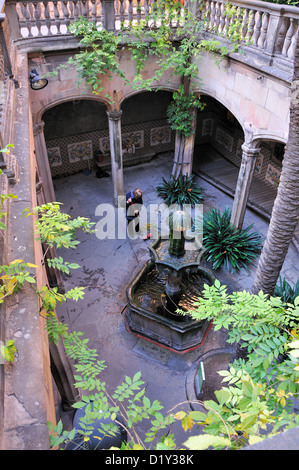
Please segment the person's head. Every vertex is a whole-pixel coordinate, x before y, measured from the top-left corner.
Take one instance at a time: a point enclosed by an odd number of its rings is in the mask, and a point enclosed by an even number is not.
[[[133,192],[133,197],[137,199],[142,197],[142,190],[140,188],[136,188]]]

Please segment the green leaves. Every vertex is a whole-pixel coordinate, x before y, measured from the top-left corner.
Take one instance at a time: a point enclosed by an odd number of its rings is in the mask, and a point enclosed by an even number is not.
[[[279,280],[279,284],[275,285],[274,295],[281,298],[284,302],[289,303],[294,303],[296,298],[297,297],[298,297],[297,302],[299,301],[299,278],[296,284],[292,287],[291,286],[284,277],[283,280],[280,275]]]
[[[5,265],[0,266],[0,273],[4,272],[4,274],[0,276],[1,285],[0,286],[0,305],[7,296],[11,295],[19,289],[23,287],[26,282],[30,284],[35,284],[36,282],[35,276],[28,272],[28,268],[38,268],[38,266],[31,263],[27,263],[20,259],[16,259]]]
[[[117,52],[121,40],[121,36],[105,29],[98,29],[95,23],[84,18],[79,18],[81,19],[72,23],[69,28],[71,33],[80,38],[81,47],[80,52],[70,59],[68,63],[77,67],[79,75],[91,88],[94,94],[98,94],[104,89],[102,86],[103,77],[112,73],[123,77],[123,74],[119,67]],[[112,96],[109,100],[112,101]]]
[[[245,291],[228,294],[226,288],[217,280],[213,286],[204,286],[202,296],[194,306],[196,310],[187,314],[198,320],[205,318],[211,319],[215,329],[226,328],[228,332],[228,343],[240,345],[247,352],[246,359],[238,359],[224,371],[218,371],[223,379],[223,389],[214,392],[218,402],[204,402],[204,406],[208,410],[206,420],[201,417],[201,423],[206,433],[221,435],[228,432],[233,442],[231,449],[242,446],[248,442],[260,441],[259,431],[267,429],[267,425],[274,425],[275,432],[281,427],[291,427],[296,425],[296,417],[291,413],[292,397],[299,392],[299,351],[298,318],[298,305],[287,304],[280,298],[267,296],[261,292],[256,296]],[[243,437],[235,442],[235,433],[242,433]]]
[[[168,121],[172,129],[178,132],[185,137],[189,137],[194,131],[192,124],[193,120],[193,115],[191,111],[195,109],[203,110],[205,106],[200,100],[200,95],[195,93],[186,93],[182,84],[175,93],[174,91],[172,98],[172,101],[168,107],[167,111],[167,115]],[[184,68],[185,70],[185,63]]]
[[[288,344],[289,348],[291,348],[290,355],[295,358],[299,358],[299,339]]]
[[[54,448],[58,448],[62,443],[70,442],[71,441],[75,438],[76,430],[74,429],[70,430],[72,431],[67,431],[63,430],[63,424],[61,420],[60,420],[56,426],[54,425],[49,421],[47,422],[49,431],[50,432],[49,437],[49,441],[50,447]]]
[[[84,297],[84,287],[76,287],[68,291],[64,294],[59,293],[56,287],[51,289],[46,286],[42,286],[40,290],[36,290],[42,302],[41,313],[46,317],[46,327],[48,334],[50,342],[57,344],[60,338],[65,336],[67,331],[68,327],[62,323],[58,321],[55,311],[57,303],[58,302],[61,304],[68,299],[71,299],[76,301]]]
[[[6,200],[17,198],[17,196],[13,194],[0,194],[0,208],[1,208]],[[4,230],[6,229],[6,225],[0,220],[0,230]],[[2,219],[7,215],[5,211],[0,211],[0,219]],[[2,151],[3,153],[3,150],[0,150],[0,152]]]
[[[1,345],[0,349],[0,353],[4,359],[5,360],[9,362],[14,362],[15,356],[16,352],[17,354],[17,349],[13,340],[8,340],[5,345]],[[1,360],[0,362],[1,364]]]
[[[40,241],[43,242],[52,247],[61,248],[74,248],[80,243],[75,238],[76,231],[80,229],[86,233],[93,233],[92,228],[94,224],[89,219],[82,217],[78,217],[74,219],[71,219],[70,215],[62,212],[60,208],[61,203],[56,202],[54,203],[49,203],[36,207],[31,211],[27,209],[23,211],[22,215],[26,214],[26,217],[37,214],[38,218],[35,223]]]
[[[57,344],[60,338],[64,336],[68,330],[68,326],[63,324],[64,323],[59,322],[55,314],[54,313],[46,316],[46,328],[50,342]]]
[[[116,389],[113,396],[112,396],[115,400],[122,401],[123,401],[133,395],[134,395],[134,391],[139,390],[141,385],[143,384],[143,382],[139,380],[141,375],[140,371],[138,373],[134,375],[133,379],[127,376],[125,377],[125,381]]]
[[[213,263],[213,269],[217,270],[222,266],[229,272],[238,272],[242,267],[248,271],[248,267],[259,254],[262,246],[260,236],[256,233],[250,233],[252,225],[243,230],[239,231],[231,225],[230,219],[231,217],[231,210],[227,207],[221,215],[220,210],[212,208],[208,213],[204,214],[203,221],[203,243],[205,250],[204,257],[209,261]]]
[[[88,339],[82,339],[83,333],[79,332],[64,333],[64,343],[66,352],[73,361],[76,370],[75,379],[75,386],[85,391],[94,391],[91,395],[85,394],[72,406],[76,409],[84,409],[84,415],[80,420],[80,428],[79,432],[87,441],[94,432],[94,423],[101,411],[101,418],[112,422],[102,422],[97,431],[99,440],[106,435],[113,435],[118,429],[119,423],[128,429],[129,441],[124,445],[126,449],[142,450],[144,446],[135,428],[136,424],[146,419],[151,420],[149,429],[146,434],[145,442],[152,442],[160,430],[167,428],[174,420],[173,416],[164,417],[161,412],[163,408],[158,400],[151,401],[145,395],[144,383],[141,379],[141,373],[137,372],[133,377],[125,376],[124,380],[111,395],[107,391],[105,382],[100,379],[100,374],[105,366],[103,361],[98,360],[98,355],[95,350],[88,348]],[[54,428],[50,423],[49,427],[51,431],[56,433],[56,437],[51,437],[51,445],[58,446],[70,441],[75,435],[62,430],[61,424]],[[157,446],[161,449],[174,448],[174,442],[171,436],[163,436]]]
[[[194,182],[194,175],[186,176],[188,175],[181,175],[176,179],[172,174],[170,178],[167,182],[163,177],[163,183],[157,186],[156,190],[159,197],[161,197],[168,206],[179,204],[180,206],[186,204],[194,205],[204,200],[202,188]]]
[[[189,437],[187,441],[184,444],[188,449],[193,450],[205,450],[209,448],[214,448],[215,450],[219,450],[225,448],[231,448],[232,444],[231,440],[220,436],[216,436],[211,434],[206,434],[202,435]]]
[[[128,431],[129,441],[124,445],[125,449],[146,449],[145,444],[152,445],[156,439],[155,449],[166,450],[175,448],[174,436],[170,434],[157,438],[158,433],[163,430],[168,430],[173,421],[181,421],[182,428],[186,431],[194,430],[194,426],[202,426],[203,435],[189,437],[183,445],[189,449],[239,449],[250,443],[259,442],[267,432],[268,426],[273,426],[273,435],[280,429],[298,424],[298,419],[288,411],[288,406],[293,394],[298,392],[299,372],[299,339],[289,339],[296,337],[296,330],[288,331],[285,326],[292,323],[296,317],[297,306],[285,305],[279,298],[269,298],[262,293],[255,295],[245,292],[235,292],[229,296],[226,288],[217,279],[213,286],[204,285],[203,297],[196,305],[198,310],[190,313],[197,319],[210,316],[213,320],[213,324],[218,326],[227,324],[229,331],[229,341],[239,340],[245,342],[249,353],[246,361],[242,360],[234,361],[227,370],[218,372],[223,378],[224,387],[215,391],[215,400],[207,400],[201,403],[202,411],[182,411],[166,416],[162,414],[163,407],[157,399],[151,402],[145,394],[144,384],[138,371],[133,377],[125,376],[123,381],[112,394],[108,393],[105,382],[100,379],[100,374],[105,366],[103,361],[99,361],[96,351],[87,347],[88,339],[82,339],[83,333],[64,334],[65,351],[74,362],[76,371],[76,387],[94,394],[84,394],[74,407],[78,409],[84,407],[85,415],[82,419],[82,434],[87,441],[94,428],[93,424],[100,410],[103,417],[111,419],[112,424],[100,426],[99,437],[115,432],[115,425],[121,416]],[[150,424],[143,441],[139,438],[136,425],[145,419],[150,419]],[[281,362],[276,359],[276,349],[290,353],[290,359]],[[60,431],[54,442],[60,444],[71,437],[58,426]],[[274,358],[270,364],[271,354]]]
[[[228,343],[233,344],[239,343],[242,348],[247,351],[247,364],[239,361],[237,371],[241,368],[247,371],[254,380],[267,380],[270,384],[276,379],[277,371],[283,371],[290,376],[294,373],[292,367],[280,358],[285,358],[289,347],[290,339],[297,339],[298,317],[298,307],[290,304],[285,304],[281,299],[273,297],[269,298],[262,293],[255,295],[245,291],[227,294],[226,286],[221,286],[218,280],[211,286],[205,285],[201,297],[194,305],[194,311],[188,312],[191,317],[198,320],[208,319],[213,321],[214,330],[224,328],[228,330]],[[225,376],[225,381],[230,380],[230,384],[239,382],[241,376],[234,376],[231,369]],[[294,361],[297,353],[293,354]],[[295,376],[290,380],[296,381]]]
[[[81,267],[78,264],[74,263],[65,262],[61,256],[59,257],[53,258],[51,259],[47,259],[47,263],[49,266],[50,267],[55,268],[67,274],[70,274],[70,269],[77,269]]]
[[[69,27],[71,33],[80,38],[81,51],[67,62],[76,66],[80,77],[91,89],[93,93],[98,94],[104,91],[103,84],[103,77],[115,75],[121,77],[127,85],[136,90],[149,91],[161,89],[161,77],[165,88],[165,82],[171,80],[174,75],[190,81],[194,84],[199,84],[200,80],[198,76],[198,62],[194,60],[200,55],[202,50],[216,51],[223,55],[228,53],[228,47],[223,48],[219,41],[199,39],[203,25],[201,21],[195,21],[192,12],[185,8],[182,16],[179,2],[170,2],[166,0],[151,3],[149,17],[136,23],[130,22],[122,25],[120,31],[110,31],[98,28],[94,22],[82,18],[72,23]],[[181,86],[173,94],[173,99],[167,111],[168,120],[172,129],[187,137],[193,132],[192,125],[193,116],[191,110],[195,109],[202,110],[204,105],[200,100],[200,96],[192,91],[188,91]],[[136,65],[136,69],[133,79],[123,72],[119,58],[123,49],[129,50]],[[151,73],[142,74],[150,56],[155,58],[155,67],[151,67]],[[114,97],[110,95],[109,100],[113,104]]]

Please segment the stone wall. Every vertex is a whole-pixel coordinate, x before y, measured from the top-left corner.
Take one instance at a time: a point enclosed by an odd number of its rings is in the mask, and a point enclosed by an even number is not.
[[[200,71],[201,85],[197,88],[200,93],[211,96],[225,106],[238,121],[242,127],[251,131],[253,139],[274,140],[286,143],[288,134],[290,91],[290,83],[283,77],[279,79],[268,74],[253,64],[251,68],[233,58],[225,58],[218,65],[212,55],[203,52],[198,65]]]
[[[56,421],[53,394],[48,341],[43,319],[39,314],[40,310],[40,301],[35,290],[24,286],[6,300],[1,306],[0,316],[5,326],[5,342],[9,339],[14,340],[18,352],[13,363],[5,363],[0,365],[1,370],[0,389],[3,385],[3,392],[0,397],[1,415],[1,423],[0,448],[4,450],[25,450],[38,449],[45,450],[49,448],[49,434],[47,420]],[[41,266],[41,244],[35,240],[34,229],[34,222],[32,217],[22,218],[22,210],[36,206],[36,163],[35,159],[30,104],[29,106],[27,55],[18,54],[15,66],[20,86],[16,90],[16,104],[12,110],[15,116],[15,121],[11,129],[12,141],[14,145],[14,153],[18,163],[18,177],[13,188],[9,188],[9,192],[18,197],[10,202],[7,220],[7,243],[5,249],[7,263],[19,259]],[[41,268],[37,273],[38,287],[47,281]]]
[[[104,154],[103,162],[109,165],[110,158],[109,151],[109,137],[107,109],[103,103],[89,100],[73,100],[54,107],[44,113],[43,118],[45,125],[44,130],[51,172],[53,177],[67,175],[95,167],[94,152],[100,150]],[[157,153],[174,149],[175,134],[171,129],[166,119],[167,108],[172,96],[169,92],[159,92],[147,92],[138,94],[124,101],[122,105],[122,145],[124,153],[124,162],[127,158],[126,149],[131,140],[137,149],[150,150]]]
[[[244,142],[244,133],[240,125],[236,119],[226,108],[216,101],[207,96],[202,96],[202,101],[207,103],[206,110],[197,114],[197,123],[195,145],[205,144],[209,144],[225,158],[230,161],[238,167],[240,167],[242,155],[242,150],[241,146]],[[277,188],[279,181],[282,163],[282,157],[284,149],[284,144],[268,140],[261,140],[260,145],[261,150],[257,160],[255,170],[255,177],[273,189],[273,187]],[[196,160],[196,150],[194,158]]]
[[[53,178],[64,176],[91,169],[95,167],[94,152],[100,149],[104,155],[103,162],[109,165],[110,158],[109,153],[109,134],[108,127],[105,127],[106,111],[101,109],[102,115],[96,120],[97,130],[88,130],[88,123],[80,127],[87,132],[74,132],[79,129],[72,119],[73,127],[60,125],[60,136],[56,130],[56,138],[51,138],[55,132],[45,112],[45,134],[49,161]],[[242,128],[231,112],[211,97],[202,95],[202,101],[207,104],[205,110],[198,112],[195,140],[195,146],[208,143],[224,157],[240,168],[242,153],[241,145],[244,141],[244,133]],[[136,106],[136,111],[132,110],[128,114],[124,108],[122,120],[125,124],[122,125],[123,148],[124,150],[128,141],[133,139],[137,148],[149,148],[158,153],[174,150],[175,140],[175,132],[171,130],[166,118],[164,110],[158,110],[161,114],[162,119],[151,121],[146,120],[148,115],[146,106],[142,118],[138,121],[140,114],[138,107],[140,95],[136,95],[133,100]],[[255,176],[271,188],[277,187],[281,168],[281,155],[284,147],[282,143],[268,140],[260,143],[261,151],[258,157],[255,172]],[[154,98],[159,95],[148,93]],[[124,161],[127,156],[124,152]]]
[[[281,164],[274,155],[277,151],[276,141],[283,144],[287,141],[288,131],[290,92],[290,83],[282,74],[281,78],[274,77],[256,66],[241,63],[236,56],[224,59],[219,64],[211,54],[203,53],[198,65],[201,83],[196,90],[201,94],[214,99],[224,107],[227,116],[218,115],[216,105],[213,117],[206,111],[198,114],[196,142],[210,142],[239,167],[241,152],[241,146],[245,128],[252,136],[252,141],[256,140],[262,142],[256,171],[258,176],[268,184],[277,184]],[[112,110],[104,94],[117,95],[117,106],[124,108],[122,118],[122,134],[136,134],[139,146],[148,146],[158,152],[172,150],[174,145],[173,132],[169,142],[165,136],[168,132],[165,111],[158,110],[162,115],[152,120],[153,106],[136,106],[142,102],[141,94],[137,95],[129,86],[124,84],[118,76],[111,79],[103,77],[104,93],[95,96],[81,84],[77,85],[78,78],[74,69],[59,69],[57,77],[49,79],[49,85],[41,91],[31,91],[31,100],[34,124],[39,123],[48,110],[61,103],[74,100],[95,100],[104,107],[96,129],[87,129],[82,133],[75,132],[69,133],[59,140],[57,136],[45,135],[51,162],[53,176],[81,171],[91,166],[94,151],[99,148],[108,150],[108,125],[104,109]],[[57,70],[58,65],[66,62],[68,55],[64,53],[53,53],[47,54],[37,53],[30,58],[30,66],[38,67],[41,74]],[[129,51],[123,51],[120,59],[122,67],[128,78],[133,78],[134,69]],[[159,84],[169,93],[177,89],[178,85],[177,78],[164,75]],[[159,127],[162,140],[159,144],[151,145],[151,131]],[[90,159],[80,157],[80,151],[89,152]],[[69,145],[82,143],[74,147],[75,158],[72,157],[72,150]],[[155,67],[155,59],[151,58],[148,68]],[[213,121],[210,128],[209,119]],[[149,71],[145,69],[145,76]]]
[[[108,165],[110,164],[109,145],[109,132],[107,128],[100,130],[86,133],[46,140],[49,161],[53,178],[60,176],[64,176],[91,169],[95,167],[94,151],[99,150],[103,153],[103,163]],[[122,126],[122,145],[125,152],[126,143],[133,139],[136,149],[144,149],[149,148],[157,153],[174,149],[174,144],[175,134],[165,120],[143,122],[135,125]],[[126,161],[126,153],[122,156]]]

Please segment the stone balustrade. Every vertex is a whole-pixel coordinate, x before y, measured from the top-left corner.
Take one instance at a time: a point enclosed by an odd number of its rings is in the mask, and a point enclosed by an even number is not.
[[[228,10],[224,7],[228,4],[223,0],[207,0],[202,3],[200,14],[204,21],[204,29],[217,36],[223,36],[233,34],[238,34],[242,42],[267,54],[278,54],[293,59],[295,46],[298,33],[299,7],[275,4],[261,1],[251,0],[241,1],[235,0],[230,3],[233,9],[234,15],[230,16]],[[229,32],[232,26],[235,26],[235,33]]]
[[[8,0],[6,4],[14,4],[18,26],[17,37],[33,37],[50,36],[64,34],[69,34],[68,27],[70,23],[81,17],[94,21],[100,27],[105,27],[111,30],[116,30],[120,29],[121,25],[127,26],[132,22],[138,22],[142,19],[149,17],[150,7],[150,0],[48,0],[42,1],[20,0],[21,1]]]
[[[298,33],[299,8],[292,6],[269,3],[257,0],[233,0],[229,3],[234,12],[232,16],[228,13],[226,0],[198,0],[195,16],[203,23],[203,32],[209,37],[224,37],[228,35],[238,35],[238,38],[247,51],[255,51],[266,58],[271,66],[271,58],[275,57],[287,61],[287,65],[293,61],[295,45]],[[82,16],[95,22],[99,28],[105,28],[109,30],[119,30],[122,24],[128,27],[131,22],[137,23],[142,20],[147,22],[148,26],[160,26],[151,21],[151,9],[157,0],[6,0],[6,14],[8,15],[13,32],[14,39],[29,38],[46,38],[64,35],[70,35],[68,28],[69,24]],[[177,16],[172,21],[173,28],[177,25],[184,14],[184,9],[190,7],[195,12],[193,0],[185,0],[185,4],[180,8],[182,2],[178,2]]]

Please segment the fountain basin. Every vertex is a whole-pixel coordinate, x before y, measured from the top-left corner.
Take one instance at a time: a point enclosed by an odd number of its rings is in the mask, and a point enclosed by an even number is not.
[[[141,269],[129,285],[127,291],[127,303],[126,316],[128,324],[131,330],[153,341],[179,352],[187,351],[200,345],[203,341],[209,326],[209,321],[197,321],[169,310],[166,305],[165,284],[167,275],[174,271],[169,267],[164,265],[164,270],[161,265],[156,269],[156,261],[149,260]],[[192,307],[192,303],[200,294],[200,289],[204,283],[214,284],[215,278],[212,272],[191,261],[187,263],[182,272],[182,278],[183,294],[178,306],[181,309],[187,311]]]
[[[159,237],[148,247],[150,254],[151,258],[155,263],[158,269],[168,267],[174,272],[178,272],[187,268],[195,265],[195,264],[199,265],[204,251],[202,247],[199,247],[199,249],[194,249],[195,245],[193,240],[191,241],[185,240],[185,248],[183,256],[176,256],[170,253],[169,250],[170,242],[166,239],[164,240]]]

